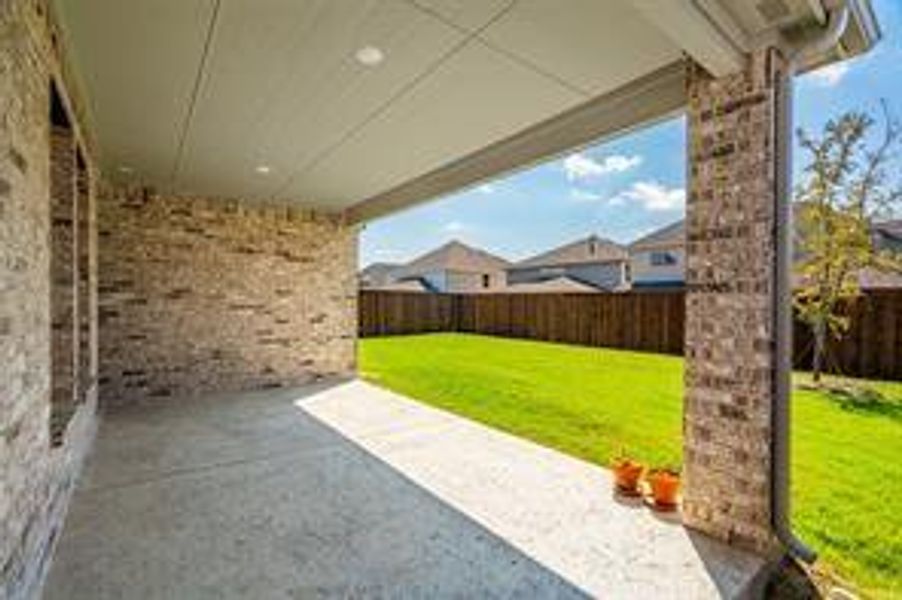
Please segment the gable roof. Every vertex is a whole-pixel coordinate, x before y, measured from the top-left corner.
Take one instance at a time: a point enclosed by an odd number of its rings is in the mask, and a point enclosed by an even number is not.
[[[674,246],[683,244],[685,240],[685,220],[682,219],[658,229],[632,242],[629,247],[632,251],[646,247]]]
[[[600,289],[571,277],[565,275],[540,281],[511,284],[495,291],[502,293],[601,293]]]
[[[360,271],[360,276],[383,276],[389,274],[403,265],[402,264],[382,262],[375,262],[368,265]]]
[[[902,273],[891,271],[882,271],[870,268],[866,268],[859,272],[858,277],[858,281],[861,288],[865,290],[886,289],[898,289],[902,288]]]
[[[874,223],[871,227],[873,242],[877,250],[886,251],[902,251],[902,219],[898,220],[891,220]]]
[[[437,271],[448,271],[486,273],[505,270],[510,264],[507,260],[480,249],[474,248],[456,240],[452,240],[440,247],[416,258],[399,270],[399,276],[407,278]]]
[[[516,263],[512,268],[516,269],[537,267],[588,264],[602,262],[612,262],[625,260],[627,256],[626,248],[610,240],[593,234],[585,238],[566,244]]]
[[[412,278],[401,281],[394,281],[379,285],[367,288],[370,291],[383,291],[416,292],[430,292],[434,291],[422,278]]]

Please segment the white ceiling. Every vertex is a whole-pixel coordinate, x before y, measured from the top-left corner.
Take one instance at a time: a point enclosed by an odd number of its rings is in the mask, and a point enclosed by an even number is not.
[[[131,178],[163,189],[211,196],[273,198],[336,210],[344,209],[534,125],[680,59],[682,51],[679,36],[665,28],[649,0],[77,0],[57,0],[57,8],[76,69],[84,84],[105,171],[112,177]],[[365,67],[354,60],[354,52],[365,46],[377,46],[387,58],[377,67]],[[254,171],[259,164],[270,167],[266,175]]]
[[[680,50],[622,0],[82,0],[57,5],[76,69],[85,86],[104,167],[111,176],[123,178],[120,166],[133,170],[129,177],[167,189],[214,196],[276,198],[340,210],[561,112],[679,58]],[[381,48],[387,59],[371,69],[354,61],[355,50],[370,45]],[[254,171],[259,164],[271,167],[265,176]]]

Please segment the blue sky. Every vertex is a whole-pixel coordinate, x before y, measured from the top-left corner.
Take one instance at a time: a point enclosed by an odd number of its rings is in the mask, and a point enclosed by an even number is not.
[[[594,232],[624,243],[682,217],[685,198],[685,123],[680,117],[507,177],[370,223],[361,235],[360,265],[379,261],[404,262],[453,238],[516,260]],[[867,55],[822,69],[796,79],[794,125],[815,133],[830,118],[852,109],[878,114],[880,98],[886,98],[895,115],[902,117],[902,3],[898,0],[873,0],[884,35],[880,45]],[[794,166],[798,174],[806,157],[796,151]]]

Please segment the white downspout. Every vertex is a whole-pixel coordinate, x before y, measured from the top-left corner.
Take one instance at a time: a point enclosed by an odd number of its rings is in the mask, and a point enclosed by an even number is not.
[[[828,52],[838,43],[848,23],[849,11],[847,0],[834,0],[828,8],[828,20],[823,32],[813,40],[795,49],[788,57],[786,77],[778,82],[777,131],[777,143],[776,211],[775,228],[776,252],[774,268],[774,292],[775,312],[774,321],[775,343],[774,408],[772,422],[772,436],[771,521],[776,536],[792,555],[808,563],[814,562],[818,554],[796,537],[792,530],[790,519],[789,408],[791,388],[792,354],[792,273],[793,233],[791,200],[792,154],[792,90],[794,74],[807,57]]]

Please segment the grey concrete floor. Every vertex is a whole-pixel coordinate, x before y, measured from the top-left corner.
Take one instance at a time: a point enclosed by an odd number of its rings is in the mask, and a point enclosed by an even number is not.
[[[286,390],[221,395],[135,405],[108,411],[73,502],[44,593],[47,599],[164,598],[316,598],[325,597],[586,598],[706,598],[738,596],[761,567],[761,561],[684,529],[676,521],[612,496],[608,471],[358,381]]]

